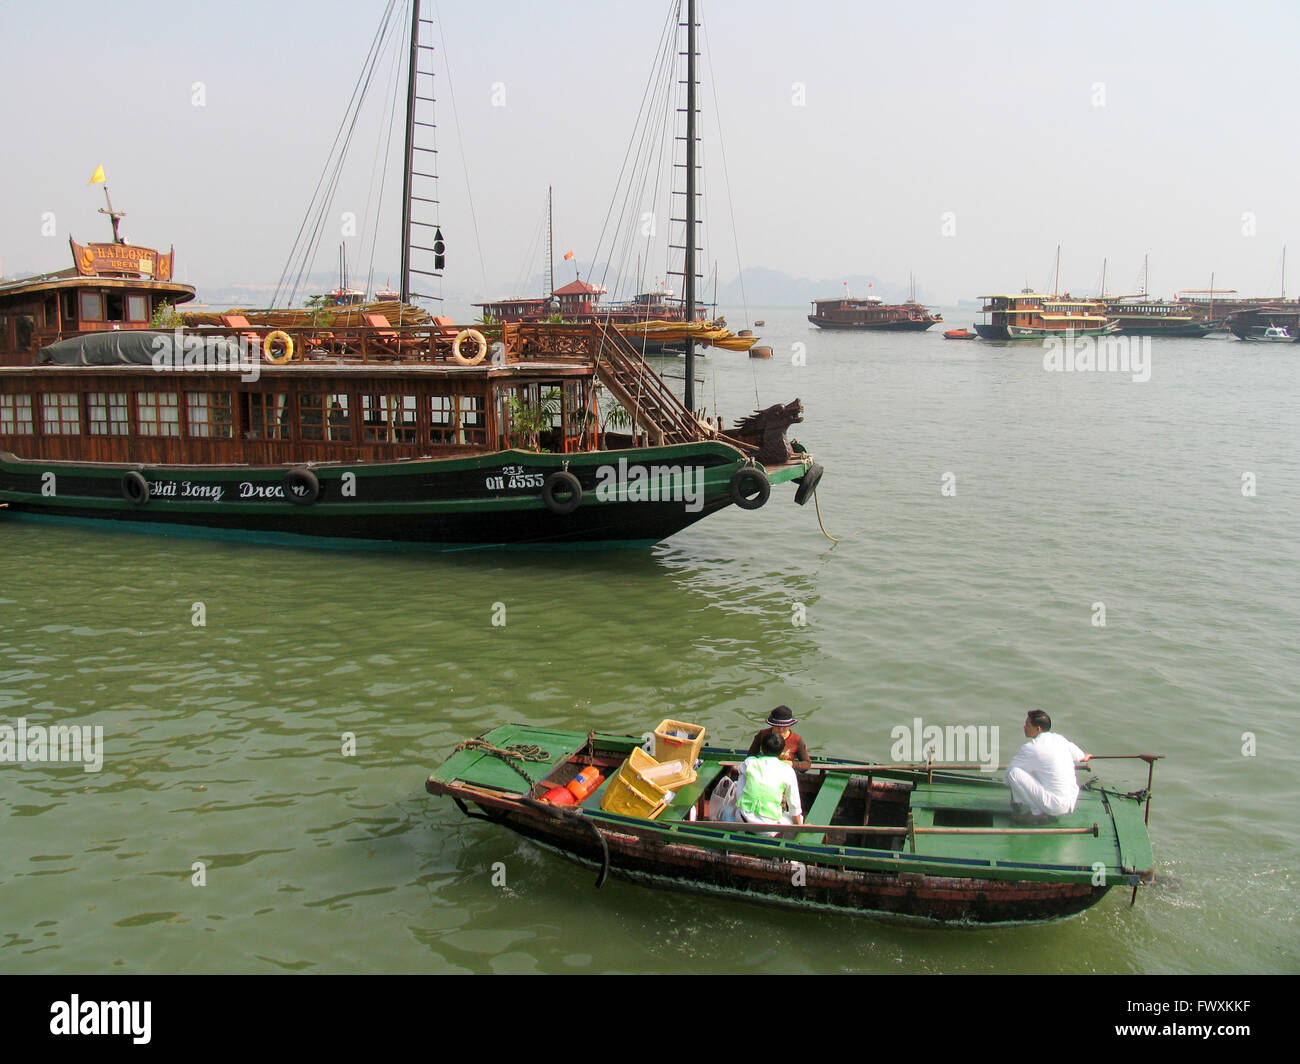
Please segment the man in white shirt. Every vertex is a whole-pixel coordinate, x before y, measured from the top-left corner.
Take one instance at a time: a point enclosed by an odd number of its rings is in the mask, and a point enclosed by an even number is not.
[[[1045,711],[1036,708],[1028,713],[1024,726],[1024,734],[1030,741],[1023,745],[1013,758],[1006,772],[1006,781],[1011,790],[1011,805],[1017,822],[1039,823],[1073,811],[1079,795],[1075,764],[1089,761],[1092,757],[1063,736],[1051,732],[1051,719]]]

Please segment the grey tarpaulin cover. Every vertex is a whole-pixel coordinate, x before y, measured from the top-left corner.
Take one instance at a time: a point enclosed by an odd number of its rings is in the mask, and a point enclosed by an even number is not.
[[[241,354],[239,342],[227,336],[200,337],[193,332],[184,334],[185,351],[176,351],[175,334],[169,331],[137,330],[119,330],[93,333],[57,342],[42,348],[37,357],[37,363],[70,366],[161,365],[167,368],[177,368],[178,361],[195,368],[209,363],[221,367],[240,364]]]

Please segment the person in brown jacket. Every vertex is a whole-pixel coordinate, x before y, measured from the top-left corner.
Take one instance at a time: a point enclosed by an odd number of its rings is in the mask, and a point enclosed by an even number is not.
[[[751,742],[748,752],[749,756],[759,755],[764,737],[773,733],[783,740],[784,748],[780,755],[780,759],[791,763],[795,771],[807,771],[811,766],[811,759],[804,740],[797,734],[792,731],[792,726],[798,722],[787,705],[782,705],[775,708],[769,715],[766,721],[768,727],[759,731]]]

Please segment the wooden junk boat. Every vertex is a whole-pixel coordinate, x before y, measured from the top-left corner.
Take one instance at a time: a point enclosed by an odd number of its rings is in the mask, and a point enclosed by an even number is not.
[[[233,316],[221,327],[155,330],[150,321],[160,305],[193,298],[193,289],[171,282],[172,257],[117,243],[78,248],[75,270],[0,286],[0,516],[105,521],[152,531],[194,530],[277,541],[343,545],[391,542],[439,545],[650,545],[731,504],[750,510],[764,504],[774,483],[800,481],[796,502],[807,502],[822,472],[811,456],[786,442],[785,429],[802,419],[800,403],[777,405],[726,431],[695,416],[623,336],[607,324],[503,325],[491,348],[483,334],[438,320],[408,327],[370,318],[364,326],[272,326]],[[602,431],[598,387],[603,387],[631,416],[624,434]]]
[[[901,304],[889,305],[877,298],[841,298],[813,301],[813,311],[807,319],[819,328],[834,329],[896,331],[922,331],[943,320],[941,315],[932,312],[921,304],[911,301]]]
[[[983,296],[986,302],[982,308],[987,320],[974,326],[980,338],[996,341],[1041,340],[1047,338],[1069,336],[1096,336],[1114,333],[1119,328],[1102,302],[1091,300],[1072,299],[1069,295],[1042,294],[1025,291],[1017,294]]]
[[[702,746],[704,728],[666,721],[655,733],[655,759],[641,753],[638,738],[505,724],[463,744],[426,782],[430,794],[451,796],[463,813],[500,825],[601,871],[597,887],[611,874],[651,885],[716,893],[748,900],[950,925],[1029,923],[1069,917],[1097,903],[1113,886],[1152,883],[1154,862],[1143,806],[1151,790],[1124,794],[1090,781],[1081,791],[1076,811],[1043,828],[1011,824],[1008,789],[993,773],[929,766],[866,765],[819,757],[799,779],[805,822],[801,827],[707,821],[713,791],[745,753]],[[572,806],[540,800],[550,791],[587,780],[593,766],[605,779]],[[676,756],[674,732],[694,742],[683,763],[696,766],[671,780],[647,781]]]

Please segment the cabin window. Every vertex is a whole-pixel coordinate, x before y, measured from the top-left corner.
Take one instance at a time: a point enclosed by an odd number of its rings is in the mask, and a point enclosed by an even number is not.
[[[585,381],[570,381],[563,384],[563,410],[565,418],[564,433],[566,437],[575,437],[583,431],[587,418]]]
[[[418,420],[416,396],[407,394],[362,395],[363,442],[372,442],[417,443]]]
[[[351,419],[348,393],[299,393],[299,402],[301,438],[306,441],[350,442],[351,437]]]
[[[125,320],[125,300],[123,294],[118,291],[107,291],[105,295],[105,320],[112,322],[120,322]]]
[[[76,317],[76,293],[69,290],[64,290],[61,294],[62,315],[65,321],[74,321]]]
[[[485,405],[483,395],[434,395],[430,397],[430,442],[448,444],[486,444],[486,425],[484,415]]]
[[[430,399],[430,441],[434,443],[452,444],[456,442],[456,413],[455,406],[457,397],[449,395],[432,395]]]
[[[180,435],[178,396],[176,392],[142,392],[137,395],[137,414],[140,435],[154,437],[175,437]]]
[[[0,395],[0,435],[33,435],[32,397],[28,395]]]
[[[90,434],[104,436],[124,436],[129,434],[127,393],[91,393],[87,396]]]
[[[81,302],[81,319],[88,321],[103,321],[103,301],[99,292],[82,292],[80,296]]]
[[[46,435],[79,435],[81,430],[80,421],[80,396],[76,393],[53,393],[42,396],[43,430]]]
[[[457,401],[461,443],[487,445],[487,430],[485,414],[486,406],[483,395],[459,395]]]
[[[233,438],[232,406],[230,393],[186,392],[186,407],[188,435],[193,438],[206,438],[229,439]]]
[[[58,308],[57,297],[51,295],[43,305],[43,325],[47,328],[57,328],[58,320]]]
[[[150,320],[148,310],[148,301],[146,297],[141,295],[132,295],[127,297],[128,315],[129,320],[133,322],[142,322]]]
[[[0,351],[7,350],[9,346],[8,319],[7,315],[0,315]]]
[[[285,393],[244,393],[242,398],[247,428],[247,438],[253,440],[291,440],[289,405],[289,395]]]

